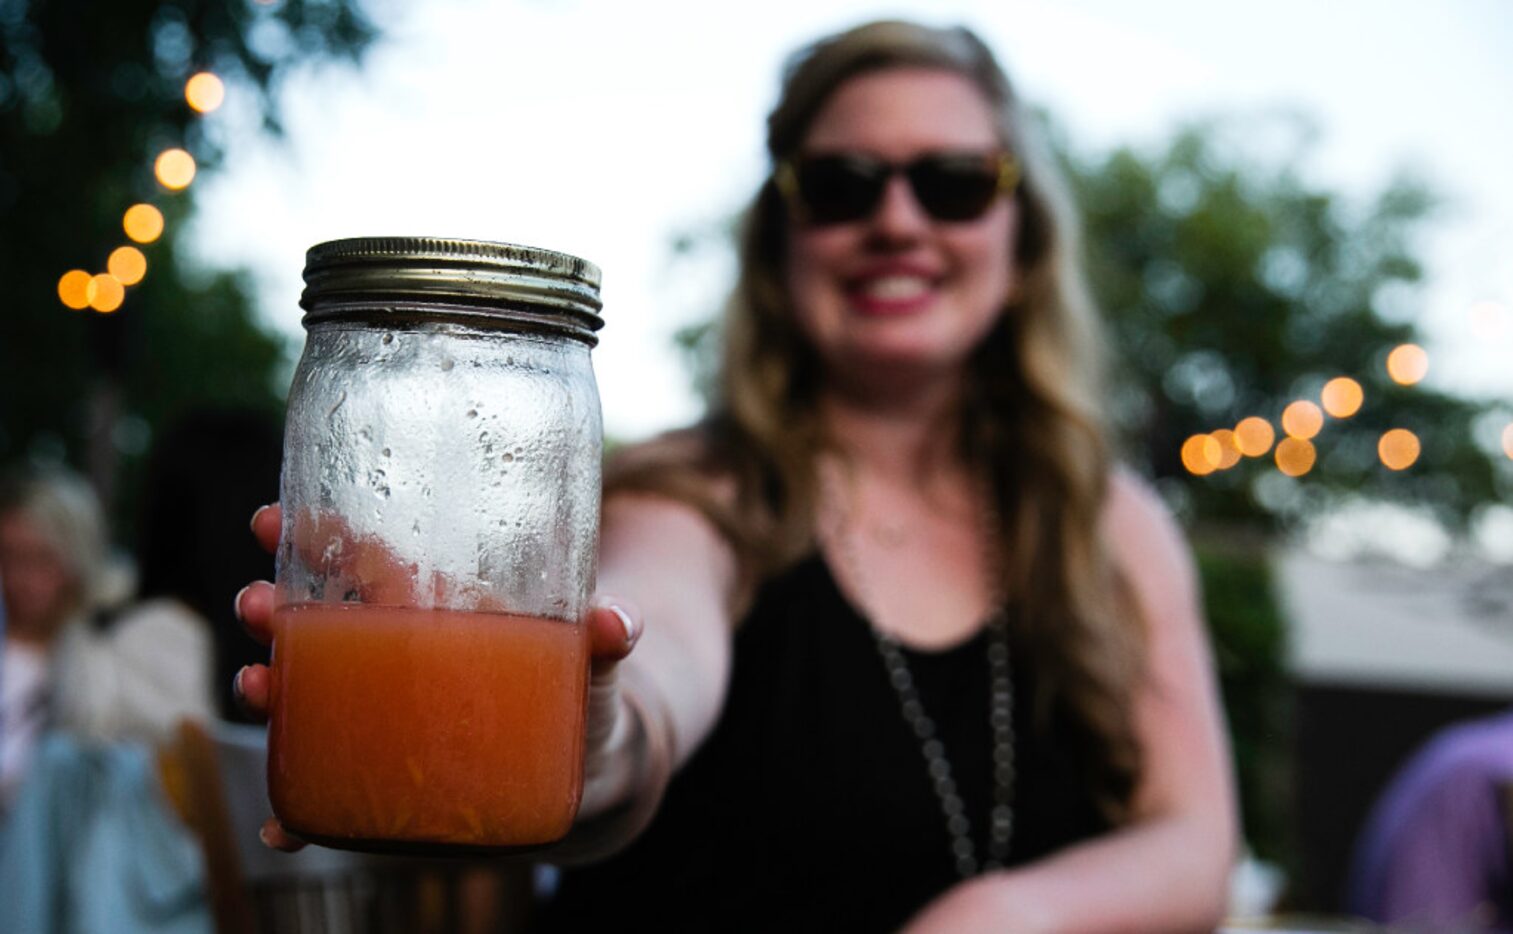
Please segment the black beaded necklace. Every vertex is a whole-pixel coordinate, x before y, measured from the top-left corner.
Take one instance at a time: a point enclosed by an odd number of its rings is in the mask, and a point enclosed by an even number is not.
[[[905,721],[918,742],[950,839],[951,855],[958,874],[964,879],[1002,866],[1008,857],[1014,822],[1012,800],[1015,779],[1013,701],[1007,618],[1000,599],[993,602],[1000,607],[987,622],[990,683],[989,717],[993,738],[993,793],[987,857],[980,860],[971,833],[971,825],[944,745],[938,736],[934,720],[927,713],[901,644],[874,624],[864,577],[855,555],[852,498],[835,495],[834,484],[828,484],[821,533],[848,578],[861,611],[868,624]],[[996,554],[993,522],[989,521],[983,534],[990,552]]]

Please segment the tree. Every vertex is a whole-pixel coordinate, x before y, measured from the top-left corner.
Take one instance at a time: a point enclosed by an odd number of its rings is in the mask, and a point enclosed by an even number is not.
[[[184,148],[204,167],[215,165],[222,153],[185,97],[186,78],[208,70],[236,92],[253,96],[266,127],[278,131],[277,91],[282,77],[297,64],[324,59],[357,60],[376,34],[358,0],[114,0],[10,0],[0,3],[0,279],[6,287],[0,348],[0,463],[36,456],[84,462],[108,499],[122,453],[128,474],[154,430],[190,406],[233,404],[275,411],[282,394],[273,382],[286,357],[282,342],[255,318],[244,274],[193,270],[185,260],[182,223],[192,211],[193,188],[174,194],[154,179],[154,157],[168,148]],[[123,212],[136,202],[157,206],[166,221],[162,238],[141,246],[148,272],[113,313],[69,309],[60,301],[59,280],[65,271],[103,272],[112,249],[131,244],[122,229]]]
[[[1325,510],[1343,497],[1363,497],[1426,507],[1456,527],[1509,481],[1506,469],[1473,442],[1477,403],[1390,379],[1385,363],[1392,348],[1418,340],[1414,317],[1422,269],[1414,254],[1422,226],[1432,215],[1434,198],[1409,177],[1392,182],[1363,207],[1305,181],[1301,170],[1311,133],[1295,120],[1280,127],[1291,144],[1267,158],[1247,155],[1270,128],[1215,122],[1186,127],[1161,151],[1143,156],[1127,148],[1070,165],[1084,215],[1090,278],[1119,350],[1120,376],[1112,404],[1131,441],[1130,453],[1201,521],[1267,528]],[[1317,461],[1298,481],[1282,476],[1271,448],[1254,459],[1223,451],[1227,437],[1207,449],[1226,453],[1221,470],[1200,462],[1196,476],[1181,456],[1186,438],[1233,427],[1247,415],[1265,419],[1282,439],[1284,407],[1299,401],[1317,406],[1329,379],[1353,379],[1364,397],[1357,413],[1341,418],[1326,416],[1311,443]],[[1411,430],[1422,451],[1409,469],[1392,470],[1379,459],[1379,440],[1394,427]]]

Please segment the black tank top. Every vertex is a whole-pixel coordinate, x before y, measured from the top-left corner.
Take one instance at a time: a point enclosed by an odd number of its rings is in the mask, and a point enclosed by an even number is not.
[[[822,557],[815,555],[765,583],[734,638],[732,674],[724,710],[712,734],[671,783],[657,818],[639,839],[607,862],[566,872],[544,918],[550,930],[767,931],[891,931],[957,881],[945,820],[917,739],[907,725],[866,621],[842,595]],[[1092,800],[1085,774],[1050,730],[1033,728],[1033,674],[1012,647],[1017,774],[1010,865],[1026,862],[1109,829]],[[935,721],[966,809],[979,856],[987,852],[987,829],[993,791],[986,633],[941,651],[904,650],[925,710]]]

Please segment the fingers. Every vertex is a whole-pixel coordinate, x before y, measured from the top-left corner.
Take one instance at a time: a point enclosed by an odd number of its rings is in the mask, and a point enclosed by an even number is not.
[[[260,722],[268,718],[272,687],[272,672],[266,665],[254,664],[243,667],[236,675],[233,685],[233,695],[239,707],[250,719]]]
[[[262,644],[270,644],[272,639],[272,624],[275,601],[274,592],[274,585],[266,581],[255,581],[238,592],[234,599],[234,613],[252,637]]]
[[[596,676],[612,669],[614,664],[628,656],[641,636],[644,627],[639,608],[622,598],[600,595],[595,597],[586,617],[590,640],[590,652]]]
[[[270,848],[286,852],[295,852],[306,846],[305,842],[284,829],[276,817],[269,817],[262,826],[259,832],[259,836],[263,843]]]
[[[282,521],[281,506],[277,503],[260,507],[254,514],[251,521],[251,530],[258,543],[266,550],[271,553],[276,550],[280,534]]]

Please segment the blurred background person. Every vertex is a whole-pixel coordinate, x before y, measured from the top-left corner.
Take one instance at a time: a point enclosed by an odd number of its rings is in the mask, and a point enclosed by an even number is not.
[[[1513,931],[1513,711],[1499,715],[1453,726],[1434,735],[1399,771],[1374,806],[1357,846],[1349,905],[1353,914],[1410,930],[1443,931]]]
[[[5,792],[13,795],[38,739],[45,729],[56,728],[87,739],[163,742],[182,718],[213,718],[210,634],[204,622],[181,603],[155,602],[120,610],[127,587],[109,557],[105,524],[95,495],[83,480],[60,468],[15,473],[0,488],[0,573],[9,624],[5,645]]]

